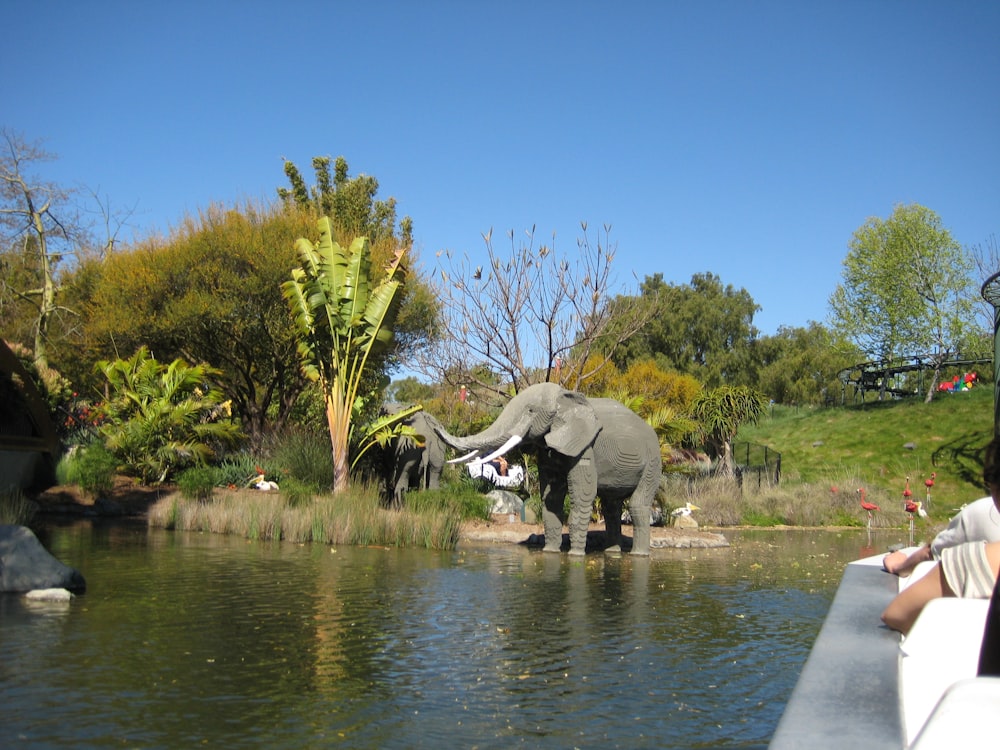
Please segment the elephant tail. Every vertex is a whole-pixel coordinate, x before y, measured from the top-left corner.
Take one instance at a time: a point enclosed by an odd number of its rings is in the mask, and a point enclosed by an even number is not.
[[[670,490],[670,484],[666,474],[661,473],[659,479],[658,485],[654,497],[654,501],[662,507],[665,507],[666,502],[669,498]]]

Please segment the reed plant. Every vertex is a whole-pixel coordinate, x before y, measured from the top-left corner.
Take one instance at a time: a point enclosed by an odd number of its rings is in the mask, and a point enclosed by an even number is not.
[[[0,492],[0,525],[27,525],[34,516],[37,506],[19,490],[15,488]]]
[[[463,515],[455,506],[428,504],[396,511],[382,508],[378,488],[361,487],[343,493],[318,495],[309,502],[290,503],[282,492],[263,492],[248,490],[218,490],[210,503],[197,502],[176,493],[160,500],[148,510],[149,526],[237,535],[250,539],[269,540],[285,540],[298,543],[313,542],[334,545],[377,545],[450,549],[457,544]]]

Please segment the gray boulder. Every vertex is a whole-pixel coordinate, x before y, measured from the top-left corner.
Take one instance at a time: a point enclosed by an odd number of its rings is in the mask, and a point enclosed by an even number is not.
[[[24,592],[40,589],[64,589],[81,593],[86,587],[85,580],[81,573],[59,561],[45,549],[31,530],[23,526],[11,525],[0,525],[0,592]]]

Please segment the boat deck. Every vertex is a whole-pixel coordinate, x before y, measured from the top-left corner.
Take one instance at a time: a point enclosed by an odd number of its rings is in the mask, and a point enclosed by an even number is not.
[[[882,624],[879,616],[901,587],[920,577],[920,568],[908,579],[900,579],[882,571],[880,555],[848,564],[834,600],[769,746],[775,750],[786,748],[909,748],[927,750],[934,748],[964,746],[960,737],[995,740],[1000,734],[1000,678],[976,677],[980,647],[989,601],[950,598],[931,601],[905,639]]]

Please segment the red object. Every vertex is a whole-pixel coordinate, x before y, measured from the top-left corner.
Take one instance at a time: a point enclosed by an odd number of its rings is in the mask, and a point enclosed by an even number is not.
[[[916,502],[912,501],[907,501],[905,507],[905,511],[912,514],[918,512],[920,508],[920,504]]]
[[[932,472],[931,476],[923,482],[928,489],[934,486],[934,481],[936,477],[936,473]]]
[[[912,492],[909,486],[909,477],[906,477],[906,481],[905,488],[903,492],[903,496],[908,499],[912,496]]]
[[[863,509],[869,512],[881,510],[879,506],[865,499],[865,491],[862,487],[857,490],[860,496],[860,504]]]

